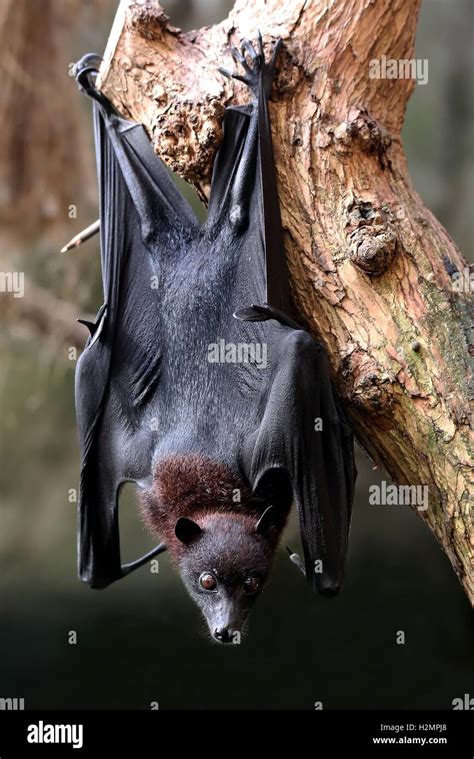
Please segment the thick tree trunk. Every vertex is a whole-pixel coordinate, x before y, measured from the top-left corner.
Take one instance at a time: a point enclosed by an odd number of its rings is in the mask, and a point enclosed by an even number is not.
[[[216,26],[184,34],[171,26],[158,3],[121,3],[106,53],[100,84],[105,93],[125,115],[145,124],[157,152],[169,166],[194,184],[203,200],[208,198],[211,166],[221,135],[223,106],[247,99],[242,86],[224,79],[217,71],[218,64],[233,68],[228,47],[260,29],[268,47],[281,35],[284,45],[274,86],[271,113],[286,248],[296,306],[328,348],[336,382],[352,418],[357,437],[376,463],[383,466],[396,483],[429,486],[429,509],[418,512],[438,537],[470,599],[474,600],[472,499],[473,495],[470,339],[469,292],[457,292],[455,272],[467,272],[467,265],[444,229],[425,207],[410,182],[400,135],[406,104],[415,84],[411,79],[372,79],[369,75],[371,59],[412,59],[419,0],[238,0],[228,19]]]

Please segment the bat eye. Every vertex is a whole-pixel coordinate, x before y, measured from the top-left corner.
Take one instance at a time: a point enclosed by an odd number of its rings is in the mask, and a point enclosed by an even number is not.
[[[251,595],[257,592],[260,586],[260,582],[257,578],[252,576],[248,576],[245,580],[243,585],[244,593],[248,595]]]
[[[216,579],[213,574],[209,572],[205,572],[200,575],[199,582],[202,588],[208,591],[213,591],[217,588],[217,583]]]

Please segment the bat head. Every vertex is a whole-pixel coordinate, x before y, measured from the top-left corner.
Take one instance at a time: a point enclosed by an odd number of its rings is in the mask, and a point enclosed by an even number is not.
[[[268,577],[280,531],[279,516],[275,507],[269,506],[259,518],[243,515],[215,513],[206,515],[196,521],[180,516],[175,525],[175,534],[181,546],[178,564],[181,576],[188,591],[201,611],[207,623],[212,639],[220,643],[239,643],[244,625]]]
[[[174,455],[159,460],[155,468],[153,487],[141,493],[142,515],[150,530],[165,543],[189,593],[200,609],[207,623],[212,639],[221,643],[237,643],[253,606],[268,578],[277,544],[286,522],[292,498],[291,488],[285,478],[272,471],[271,484],[263,476],[258,493],[253,493],[248,484],[222,463],[199,455]]]

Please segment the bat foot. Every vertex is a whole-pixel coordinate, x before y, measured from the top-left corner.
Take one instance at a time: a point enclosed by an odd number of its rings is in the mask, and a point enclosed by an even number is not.
[[[266,96],[269,96],[270,91],[275,72],[275,63],[282,45],[282,39],[278,38],[276,42],[269,62],[265,61],[262,36],[258,29],[256,49],[251,41],[245,38],[241,42],[240,49],[236,47],[232,47],[230,52],[236,65],[241,67],[244,73],[230,72],[227,68],[219,67],[219,71],[223,76],[240,81],[247,85],[254,95],[257,95],[260,85],[262,82]]]
[[[80,59],[74,66],[74,75],[80,90],[84,92],[90,97],[103,105],[109,112],[113,110],[112,106],[108,100],[97,88],[95,84],[95,80],[99,70],[101,63],[103,59],[97,54],[87,54]]]

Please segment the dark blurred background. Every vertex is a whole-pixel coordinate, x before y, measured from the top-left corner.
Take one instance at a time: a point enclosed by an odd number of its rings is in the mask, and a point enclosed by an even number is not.
[[[0,566],[0,698],[24,697],[26,708],[148,709],[153,701],[163,709],[313,709],[316,701],[326,709],[451,708],[452,699],[474,691],[472,612],[448,561],[430,533],[408,507],[368,506],[368,486],[386,477],[359,451],[359,474],[345,590],[330,602],[314,596],[281,548],[271,583],[255,609],[248,638],[240,646],[220,647],[208,643],[201,620],[166,557],[160,557],[158,575],[145,568],[105,591],[90,591],[76,579],[76,512],[69,492],[78,486],[79,465],[73,402],[74,359],[69,349],[83,344],[83,328],[74,323],[77,316],[95,312],[102,301],[97,240],[65,256],[57,251],[67,240],[98,217],[89,101],[79,95],[68,67],[86,51],[103,51],[116,8],[116,0],[0,0],[0,124],[0,270],[25,272],[25,298],[0,292],[0,443],[1,447]],[[469,0],[424,0],[418,29],[416,57],[429,59],[429,84],[416,87],[407,110],[404,139],[414,185],[469,259],[473,237],[473,3]],[[189,29],[222,20],[231,6],[230,0],[163,0],[173,24]],[[126,561],[152,545],[136,515],[131,487],[120,513]],[[297,546],[294,523],[286,541]],[[396,644],[398,631],[405,632],[405,645]],[[77,632],[77,644],[69,644],[71,630]]]

